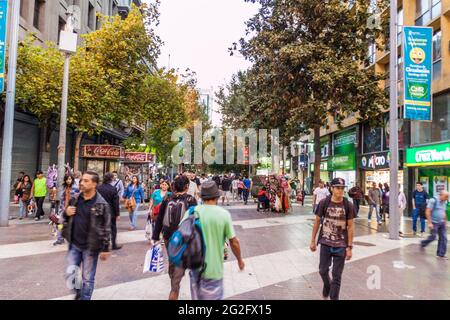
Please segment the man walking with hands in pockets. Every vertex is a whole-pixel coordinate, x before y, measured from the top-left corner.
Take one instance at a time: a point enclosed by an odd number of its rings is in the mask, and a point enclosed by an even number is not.
[[[320,246],[320,257],[319,272],[323,281],[324,285],[322,294],[324,299],[338,300],[339,296],[341,281],[345,260],[349,260],[352,258],[353,238],[353,220],[356,214],[353,205],[348,199],[344,197],[345,181],[341,178],[334,178],[331,183],[332,195],[321,201],[318,206],[315,212],[316,218],[313,228],[310,248],[314,253],[317,249],[316,241],[322,217],[323,221],[318,240]],[[332,274],[332,279],[330,282],[329,269],[333,263]]]

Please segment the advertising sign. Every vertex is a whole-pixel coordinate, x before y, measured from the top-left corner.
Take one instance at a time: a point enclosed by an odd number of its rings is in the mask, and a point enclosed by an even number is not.
[[[6,33],[8,10],[8,1],[6,0],[0,0],[0,92],[4,91],[5,69],[5,57],[6,37]]]
[[[405,26],[403,34],[404,74],[404,118],[407,119],[422,121],[432,121],[432,74],[433,62],[432,47],[433,28],[427,27]]]
[[[119,146],[109,145],[84,145],[82,151],[82,157],[89,158],[113,159],[122,159],[125,157],[124,148]]]
[[[354,130],[350,130],[337,134],[334,135],[334,154],[336,155],[341,154],[343,155],[351,152],[355,152],[356,136],[356,131]]]
[[[328,159],[328,170],[331,171],[338,171],[355,170],[356,168],[356,161],[355,152],[343,155],[336,155]]]
[[[444,144],[434,145],[416,148],[410,148],[406,149],[406,166],[410,167],[415,166],[443,165],[446,165],[450,164],[450,143]]]
[[[369,155],[365,155],[361,156],[360,164],[360,168],[364,169],[365,170],[374,170],[387,169],[389,168],[390,158],[390,153],[388,152],[383,152],[381,153],[377,153]]]

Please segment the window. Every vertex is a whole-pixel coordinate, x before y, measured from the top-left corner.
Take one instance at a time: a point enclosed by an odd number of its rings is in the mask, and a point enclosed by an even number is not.
[[[404,13],[403,8],[401,8],[398,10],[397,23],[397,43],[400,44],[402,43],[402,33],[404,21]]]
[[[432,20],[439,16],[441,13],[441,0],[416,0],[416,25],[418,26],[422,26],[427,24]]]
[[[95,28],[95,9],[93,5],[89,2],[88,15],[88,27],[92,30],[96,29]]]
[[[376,44],[372,42],[372,43],[369,44],[368,49],[367,59],[366,66],[370,66],[375,63],[376,55]]]
[[[439,30],[434,33],[433,38],[433,79],[437,79],[440,78],[441,74],[442,56],[442,49],[441,45],[442,41],[442,34],[441,30]]]
[[[59,17],[58,30],[58,37],[57,42],[59,45],[61,31],[63,31],[64,30],[66,26],[66,22],[63,18]]]
[[[29,17],[28,16],[28,0],[19,0],[21,1],[20,4],[20,16],[24,17],[25,18]]]
[[[450,93],[447,94],[432,98],[433,99],[432,122],[427,122],[411,121],[411,141],[413,145],[445,141],[450,140]]]
[[[43,21],[44,23],[44,17],[45,1],[43,0],[35,0],[34,4],[34,8],[33,25],[36,29],[41,30],[44,28]]]

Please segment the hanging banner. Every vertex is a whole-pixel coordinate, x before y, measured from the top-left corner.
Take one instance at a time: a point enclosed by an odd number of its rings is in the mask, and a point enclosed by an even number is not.
[[[403,37],[404,75],[404,118],[419,121],[432,121],[432,70],[433,64],[432,45],[433,29],[430,27],[409,27],[404,27]]]
[[[0,0],[0,92],[4,91],[5,69],[5,57],[6,37],[7,18],[8,14],[8,1],[6,0]]]

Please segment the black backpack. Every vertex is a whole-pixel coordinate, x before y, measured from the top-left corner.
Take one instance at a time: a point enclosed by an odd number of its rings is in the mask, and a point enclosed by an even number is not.
[[[189,207],[189,201],[192,196],[188,195],[184,197],[178,197],[174,196],[169,198],[167,205],[165,209],[163,221],[163,226],[169,230],[173,231],[177,229],[185,213]]]

